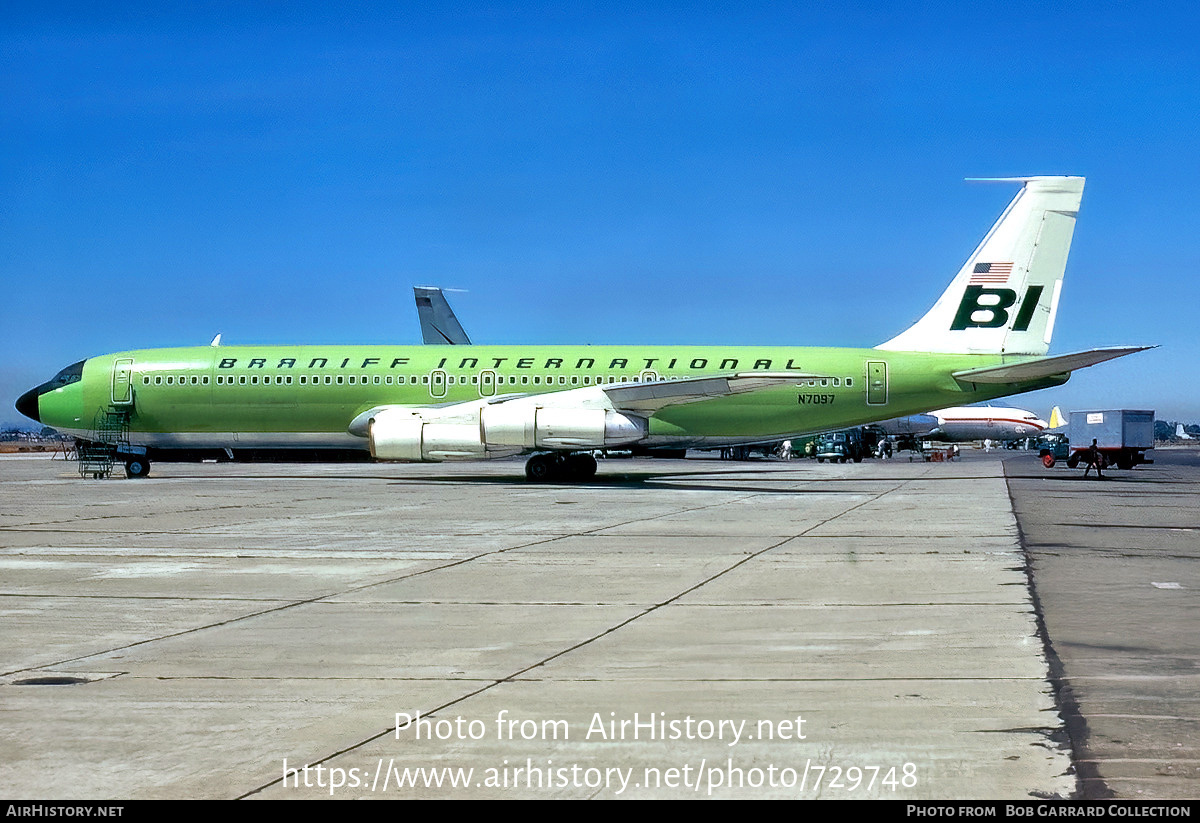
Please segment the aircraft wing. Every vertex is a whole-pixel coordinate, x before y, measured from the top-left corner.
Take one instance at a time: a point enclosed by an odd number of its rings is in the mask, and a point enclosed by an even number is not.
[[[767,372],[763,371],[721,376],[600,385],[539,394],[514,393],[436,406],[391,404],[372,407],[360,413],[352,420],[347,429],[351,434],[368,437],[370,421],[383,411],[398,409],[431,419],[476,418],[484,407],[527,402],[546,408],[611,409],[646,417],[665,407],[796,384],[798,380],[828,378],[828,375],[799,372]]]
[[[960,381],[977,383],[998,384],[1028,381],[1062,374],[1155,347],[1151,346],[1135,347],[1118,347],[1102,348],[1052,357],[1045,357],[1011,364],[958,371],[953,373],[953,377]]]
[[[934,414],[920,414],[886,420],[871,424],[881,429],[890,436],[927,437],[939,432],[939,420]]]
[[[676,380],[649,381],[634,383],[603,385],[599,387],[609,398],[614,408],[627,411],[649,414],[668,406],[694,402],[795,384],[799,380],[829,377],[825,375],[798,372],[748,372],[729,376],[701,377]]]

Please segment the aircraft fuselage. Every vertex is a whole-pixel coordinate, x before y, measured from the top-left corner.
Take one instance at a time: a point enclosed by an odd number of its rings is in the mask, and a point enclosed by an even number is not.
[[[53,380],[22,397],[23,411],[59,430],[87,439],[98,413],[114,408],[128,410],[130,443],[160,450],[219,448],[369,449],[365,436],[348,430],[353,419],[379,406],[437,407],[516,395],[538,395],[648,380],[674,380],[710,374],[792,372],[814,375],[789,386],[668,406],[649,416],[645,446],[689,447],[772,440],[865,423],[955,403],[965,404],[1063,383],[1066,375],[1020,384],[969,384],[953,379],[951,372],[1005,362],[1001,356],[915,353],[835,348],[696,346],[463,346],[449,350],[414,346],[295,346],[198,347],[128,351],[85,360],[78,379],[55,386]]]

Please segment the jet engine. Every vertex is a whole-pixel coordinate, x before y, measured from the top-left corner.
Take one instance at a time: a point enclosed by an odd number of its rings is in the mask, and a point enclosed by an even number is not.
[[[540,407],[528,403],[511,402],[473,407],[470,417],[448,408],[443,415],[431,416],[432,409],[381,408],[369,422],[369,440],[372,457],[385,460],[412,461],[475,460],[507,456],[530,450],[578,450],[629,445],[647,437],[648,425],[646,419],[607,409],[584,409],[572,407]]]

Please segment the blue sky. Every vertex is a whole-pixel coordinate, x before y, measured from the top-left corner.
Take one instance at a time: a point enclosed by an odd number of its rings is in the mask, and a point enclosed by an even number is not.
[[[1154,408],[1163,419],[1200,421],[1198,310],[1200,53],[1195,39],[1200,13],[1187,4],[861,4],[848,11],[829,4],[476,4],[362,3],[350,10],[279,4],[5,5],[0,14],[0,284],[0,421],[16,421],[15,396],[82,357],[133,348],[204,344],[220,331],[225,342],[420,342],[410,286],[424,284],[465,289],[450,298],[476,342],[685,343],[873,346],[923,315],[1014,193],[1009,185],[964,183],[964,177],[1073,173],[1088,177],[1052,350],[1059,354],[1101,345],[1161,344],[1159,349],[1080,372],[1064,387],[1015,399],[1025,409]]]

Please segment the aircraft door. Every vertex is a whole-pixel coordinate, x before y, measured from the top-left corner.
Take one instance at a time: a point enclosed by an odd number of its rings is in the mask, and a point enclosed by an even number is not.
[[[112,402],[114,406],[128,405],[133,402],[133,390],[131,378],[133,359],[119,359],[114,361],[112,379]]]
[[[445,397],[447,393],[447,375],[445,371],[439,369],[432,372],[430,376],[430,393],[432,397],[437,398]]]
[[[867,382],[866,401],[868,405],[883,405],[887,403],[888,397],[888,376],[887,363],[883,361],[866,361],[866,378]]]
[[[479,376],[479,390],[481,397],[489,397],[496,395],[497,385],[497,375],[495,371],[489,370],[483,370]]]
[[[639,380],[643,382],[652,382],[660,379],[659,374],[653,370],[643,370],[639,376]]]

